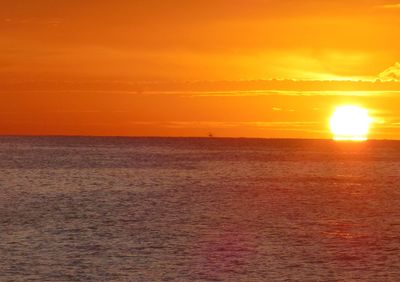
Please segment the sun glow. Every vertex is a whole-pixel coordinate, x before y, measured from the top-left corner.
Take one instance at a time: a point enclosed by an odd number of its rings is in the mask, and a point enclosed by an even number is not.
[[[368,137],[369,130],[372,119],[369,115],[367,110],[363,108],[356,106],[348,105],[346,106],[337,107],[330,120],[330,128],[333,135],[333,139],[339,141],[366,141]]]

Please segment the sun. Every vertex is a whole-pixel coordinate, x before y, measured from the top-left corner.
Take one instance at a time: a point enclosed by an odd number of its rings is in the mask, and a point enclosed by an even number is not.
[[[330,128],[333,135],[333,140],[344,141],[364,141],[368,139],[368,135],[372,119],[369,115],[368,110],[358,106],[348,105],[344,106],[337,107],[330,120]]]

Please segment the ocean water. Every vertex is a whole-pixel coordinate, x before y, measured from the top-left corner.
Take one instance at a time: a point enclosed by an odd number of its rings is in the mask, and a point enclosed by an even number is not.
[[[138,138],[1,137],[0,143],[0,281],[356,281],[400,281],[400,142],[372,141],[361,143],[336,143],[331,141],[303,140]]]

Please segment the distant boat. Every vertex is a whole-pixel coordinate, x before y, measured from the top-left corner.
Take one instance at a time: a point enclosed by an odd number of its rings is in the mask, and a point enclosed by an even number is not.
[[[211,138],[213,138],[214,137],[212,133],[209,133],[208,137]]]

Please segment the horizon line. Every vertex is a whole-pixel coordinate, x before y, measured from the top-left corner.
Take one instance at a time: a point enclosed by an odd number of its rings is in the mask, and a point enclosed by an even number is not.
[[[360,142],[352,140],[336,140],[333,138],[308,138],[286,137],[248,137],[244,136],[240,137],[228,136],[215,136],[211,137],[207,136],[171,136],[149,135],[101,135],[67,134],[0,134],[0,138],[28,138],[33,137],[56,138],[133,138],[146,138],[163,139],[161,138],[170,139],[210,139],[208,140],[217,139],[241,139],[282,140],[292,140],[315,141],[331,141],[337,143],[350,143],[359,144],[378,141],[400,141],[400,139],[371,139],[363,140]]]

